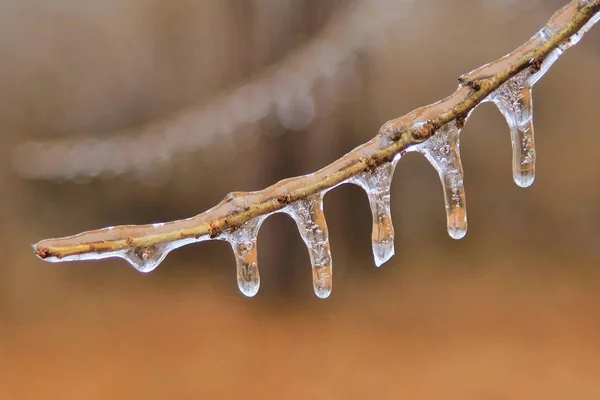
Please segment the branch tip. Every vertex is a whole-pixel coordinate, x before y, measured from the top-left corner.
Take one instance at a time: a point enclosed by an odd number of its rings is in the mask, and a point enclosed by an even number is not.
[[[36,249],[36,245],[32,245],[32,249],[33,251],[39,258],[44,259],[50,256],[50,254],[49,249],[45,248]]]

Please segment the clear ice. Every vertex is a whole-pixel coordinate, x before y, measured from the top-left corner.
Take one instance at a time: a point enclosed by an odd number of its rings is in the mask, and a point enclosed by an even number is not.
[[[460,157],[459,144],[459,138],[460,130],[455,121],[451,122],[441,127],[432,137],[425,141],[410,148],[409,151],[414,151],[422,153],[437,171],[439,175],[443,187],[447,220],[447,229],[450,236],[455,239],[461,239],[466,235],[467,229],[467,223],[465,193],[463,182],[463,169]]]
[[[486,98],[484,102],[493,102],[504,117],[509,127],[512,145],[512,158],[513,180],[519,187],[528,187],[533,183],[535,176],[535,165],[536,155],[534,141],[533,112],[532,92],[531,85],[527,83],[531,73],[528,69],[521,72],[506,82]]]
[[[309,254],[312,266],[312,275],[314,292],[320,298],[326,298],[331,294],[332,288],[332,260],[331,256],[328,231],[323,210],[322,194],[318,194],[291,204],[285,211],[294,219],[297,225],[301,236],[308,249]]]
[[[394,245],[394,229],[392,221],[390,206],[390,189],[394,170],[399,158],[380,166],[372,171],[365,172],[352,178],[350,182],[362,187],[367,193],[372,213],[373,224],[372,225],[372,248],[376,266],[379,267],[390,259],[395,254]]]
[[[245,296],[252,297],[256,295],[260,286],[260,278],[258,266],[257,237],[260,226],[266,217],[262,216],[247,222],[234,232],[227,235],[227,239],[232,247],[236,261],[237,277],[238,288]]]

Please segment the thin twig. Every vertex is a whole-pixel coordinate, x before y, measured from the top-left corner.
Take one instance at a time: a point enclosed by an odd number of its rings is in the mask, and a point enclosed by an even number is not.
[[[85,258],[95,254],[112,253],[134,248],[144,248],[181,241],[195,241],[219,237],[225,230],[234,231],[246,222],[258,217],[276,212],[291,203],[331,189],[354,176],[388,162],[412,145],[425,141],[435,133],[437,129],[454,120],[462,122],[477,105],[509,79],[528,68],[534,73],[538,71],[544,59],[551,53],[562,46],[600,11],[600,0],[581,1],[574,0],[554,15],[546,27],[555,26],[558,20],[562,28],[555,32],[549,32],[544,41],[531,39],[508,55],[461,77],[459,87],[452,95],[436,103],[418,109],[400,118],[390,121],[383,125],[376,137],[313,174],[287,179],[260,191],[247,193],[238,192],[230,194],[221,202],[210,210],[189,219],[160,224],[135,226],[131,225],[86,232],[65,238],[44,240],[33,246],[34,251],[40,258],[54,261],[66,258],[71,259]]]

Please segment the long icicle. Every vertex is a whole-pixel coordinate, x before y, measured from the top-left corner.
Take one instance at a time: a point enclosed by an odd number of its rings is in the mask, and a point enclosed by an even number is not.
[[[326,298],[331,294],[332,286],[332,260],[330,250],[328,230],[323,209],[323,204],[322,195],[318,194],[307,199],[296,202],[292,204],[285,210],[296,222],[301,236],[307,247],[312,265],[312,275],[314,292],[320,298]]]
[[[393,161],[378,167],[371,171],[365,172],[352,178],[350,182],[355,184],[363,188],[367,194],[369,201],[372,214],[372,249],[375,263],[378,268],[390,259],[395,253],[394,244],[395,234],[391,215],[390,198],[390,189],[394,171],[399,158],[398,156]]]
[[[409,151],[415,151],[423,154],[436,170],[438,173],[443,186],[446,212],[447,218],[447,229],[450,236],[455,239],[461,239],[467,234],[467,225],[466,204],[463,177],[463,169],[460,157],[459,144],[459,136],[462,126],[459,128],[454,120],[442,127],[428,140],[409,149]]]

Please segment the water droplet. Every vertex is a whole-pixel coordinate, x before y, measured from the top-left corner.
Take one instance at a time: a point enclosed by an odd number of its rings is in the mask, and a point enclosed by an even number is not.
[[[296,222],[301,236],[307,247],[311,261],[312,267],[313,286],[315,294],[320,298],[326,298],[331,294],[332,286],[332,261],[328,236],[328,230],[323,210],[322,195],[318,194],[305,199],[291,204],[284,211],[288,213]]]
[[[459,136],[460,130],[456,125],[455,120],[442,127],[430,138],[424,142],[410,148],[409,151],[416,151],[422,153],[437,171],[443,186],[447,219],[447,229],[450,236],[455,239],[461,239],[466,235],[467,229],[466,203],[463,180],[463,170],[460,157],[459,144]]]
[[[136,247],[128,250],[121,256],[140,272],[147,273],[153,271],[162,261],[168,253],[163,245],[154,245],[146,247]]]
[[[237,278],[238,288],[245,296],[252,297],[258,293],[260,286],[260,278],[258,266],[257,241],[257,237],[260,226],[266,217],[262,216],[247,222],[234,232],[227,235],[227,239],[231,244],[236,260]]]
[[[375,263],[377,268],[390,259],[395,253],[394,246],[394,226],[393,228],[390,206],[390,188],[395,167],[399,158],[373,170],[354,177],[349,181],[365,189],[368,196],[371,209],[373,222],[372,229],[372,246]]]

